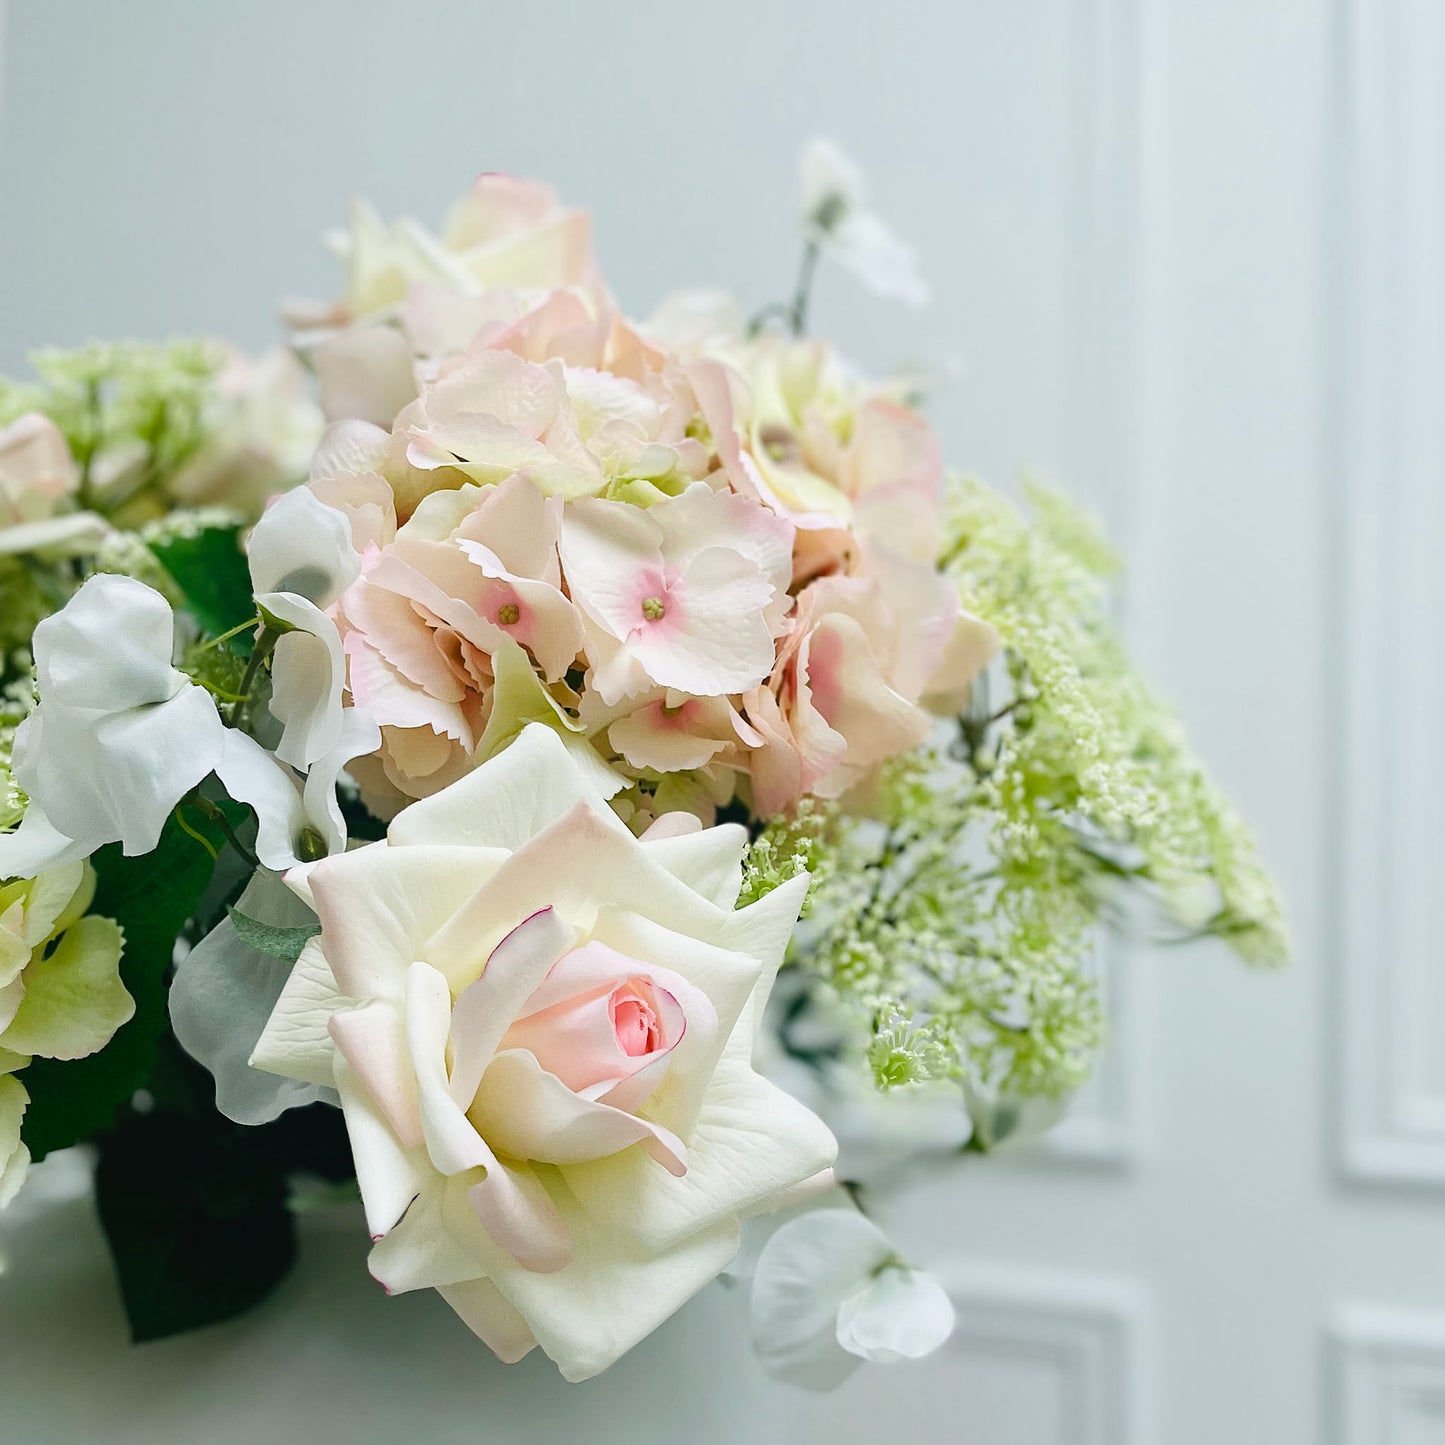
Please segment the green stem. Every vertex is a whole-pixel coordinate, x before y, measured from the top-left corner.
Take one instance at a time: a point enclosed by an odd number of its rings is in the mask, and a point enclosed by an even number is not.
[[[263,625],[243,675],[239,690],[240,698],[233,705],[227,721],[229,726],[238,727],[244,719],[259,671],[272,651],[281,634],[268,625]]]
[[[748,325],[748,334],[750,338],[758,335],[770,321],[777,319],[785,321],[794,337],[805,335],[812,286],[820,253],[818,245],[810,240],[806,242],[792,297],[786,302],[778,301],[767,304],[754,314]]]
[[[252,851],[237,835],[222,810],[198,792],[189,795],[201,810],[221,831],[227,842],[244,862],[254,870],[261,867],[260,861]]]
[[[789,318],[793,337],[801,337],[806,334],[806,326],[812,285],[820,252],[817,244],[809,239],[805,247],[795,288],[789,311]]]
[[[261,619],[259,613],[216,637],[209,640],[196,649],[197,652],[204,652],[221,645],[244,632],[261,625]]]

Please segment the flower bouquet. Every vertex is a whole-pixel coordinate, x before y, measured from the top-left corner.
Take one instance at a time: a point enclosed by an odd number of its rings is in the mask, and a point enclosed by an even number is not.
[[[96,1202],[137,1341],[233,1316],[263,1299],[293,1261],[296,1207],[361,1207],[374,1277],[387,1292],[432,1289],[505,1362],[540,1347],[571,1381],[602,1371],[714,1278],[748,1281],[754,1344],[771,1370],[825,1388],[860,1363],[927,1354],[953,1325],[948,1296],[867,1217],[869,1198],[829,1127],[860,1118],[898,1156],[983,1153],[1039,1133],[1087,1076],[1102,1038],[1092,941],[1134,896],[1181,936],[1215,935],[1264,964],[1286,951],[1278,905],[1246,834],[1131,667],[1110,624],[1113,555],[1092,526],[1055,494],[1031,488],[1022,505],[947,472],[908,383],[870,380],[805,331],[813,269],[830,258],[901,301],[925,298],[910,252],[871,210],[848,161],[821,142],[804,156],[803,266],[795,295],[746,319],[727,296],[687,294],[636,324],[617,307],[593,261],[588,219],[536,184],[485,174],[435,234],[357,206],[342,241],[346,289],[334,304],[289,308],[290,347],[256,362],[216,344],[104,345],[36,356],[34,381],[0,385],[0,653],[0,1206],[16,1196],[31,1161],[79,1144],[94,1158]]]

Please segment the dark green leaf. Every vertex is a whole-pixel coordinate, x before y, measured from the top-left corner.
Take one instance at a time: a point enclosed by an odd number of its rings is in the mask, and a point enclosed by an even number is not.
[[[263,923],[232,907],[227,909],[233,926],[242,942],[264,955],[291,963],[295,963],[306,943],[322,931],[319,924],[290,927],[275,926]]]
[[[136,1005],[135,1015],[100,1052],[78,1061],[34,1060],[21,1075],[31,1096],[21,1135],[36,1160],[111,1126],[118,1107],[144,1085],[156,1055],[156,1043],[167,1027],[166,980],[172,961],[175,941],[209,881],[214,865],[214,855],[171,817],[153,853],[125,858],[118,845],[108,845],[93,856],[98,885],[91,912],[117,920],[126,935],[120,974]],[[225,843],[216,824],[191,808],[186,822],[218,851]],[[244,816],[233,806],[232,817]]]
[[[240,546],[240,525],[204,528],[195,534],[150,543],[151,549],[184,593],[188,607],[208,634],[219,636],[255,616],[248,566]],[[244,655],[250,648],[250,638],[243,635],[230,644],[233,650]]]

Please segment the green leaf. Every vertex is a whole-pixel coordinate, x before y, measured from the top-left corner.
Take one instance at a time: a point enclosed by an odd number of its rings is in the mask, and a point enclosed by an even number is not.
[[[321,932],[320,924],[285,927],[265,924],[231,907],[227,909],[232,923],[241,941],[262,954],[291,963],[295,963],[306,943]]]
[[[192,612],[206,632],[216,637],[242,624],[255,615],[249,572],[240,544],[240,524],[204,528],[195,533],[149,542],[150,548],[181,589]],[[231,643],[232,650],[244,655],[250,648],[250,638],[243,636]]]
[[[98,884],[91,913],[116,920],[125,934],[120,976],[136,1005],[135,1013],[102,1050],[75,1062],[35,1058],[21,1076],[31,1096],[21,1135],[35,1159],[89,1137],[112,1125],[118,1108],[145,1084],[156,1055],[156,1043],[167,1028],[166,978],[172,962],[175,941],[211,878],[215,857],[193,833],[197,832],[218,851],[225,840],[215,822],[192,811],[187,816],[190,834],[172,816],[151,854],[126,858],[117,843],[101,849],[92,857]],[[245,815],[231,804],[234,819]]]
[[[288,1272],[296,1256],[295,1225],[287,1206],[286,1162],[273,1151],[267,1131],[246,1129],[211,1113],[188,1117],[172,1114],[134,1115],[103,1141],[96,1176],[97,1207],[112,1255],[133,1340],[138,1344],[230,1318],[260,1303]]]

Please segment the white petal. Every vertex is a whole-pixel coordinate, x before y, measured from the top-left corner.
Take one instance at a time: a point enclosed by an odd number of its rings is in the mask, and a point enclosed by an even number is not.
[[[539,723],[529,724],[502,753],[439,794],[410,805],[393,820],[387,833],[392,843],[430,842],[516,850],[569,811],[580,801],[591,801],[625,833],[625,828],[606,805],[605,798],[587,780],[554,730]]]
[[[356,1001],[339,991],[318,937],[311,939],[302,950],[250,1058],[251,1066],[302,1081],[325,1086],[335,1083],[336,1050],[328,1030],[329,1019],[340,1010],[355,1006]]]
[[[511,1305],[490,1280],[480,1278],[453,1285],[441,1286],[438,1291],[462,1320],[503,1363],[515,1363],[536,1347],[536,1340],[524,1317]]]
[[[281,873],[299,862],[297,847],[300,832],[307,822],[299,777],[246,733],[227,728],[224,733],[214,768],[231,798],[252,808],[257,818],[256,854],[264,866]]]
[[[30,728],[43,721],[43,743],[16,776],[58,830],[93,848],[119,840],[127,856],[150,853],[177,802],[215,768],[225,732],[211,698],[204,690],[188,682],[166,702],[105,714],[49,709],[45,703],[26,721]]]
[[[323,859],[308,872],[307,882],[324,930],[327,957],[340,987],[359,1000],[378,998],[402,999],[407,970],[417,958],[437,959],[426,943],[492,877],[507,856],[499,849],[425,845],[401,848],[379,843]]]
[[[568,1168],[567,1177],[580,1204],[599,1222],[651,1251],[678,1247],[690,1234],[724,1217],[768,1209],[793,1187],[831,1165],[838,1149],[831,1133],[818,1117],[776,1086],[724,1058],[707,1092],[695,1127],[688,1136],[688,1172],[683,1178],[665,1178],[650,1160],[633,1156],[618,1156]]]
[[[478,1227],[472,1244],[489,1277],[528,1322],[540,1346],[570,1382],[592,1378],[616,1361],[722,1271],[736,1250],[740,1231],[730,1218],[693,1235],[676,1249],[660,1255],[637,1247],[609,1226],[595,1221],[559,1186],[555,1196],[560,1217],[572,1241],[571,1260],[556,1272],[540,1273],[524,1268],[496,1247]]]
[[[323,503],[308,487],[302,486],[283,494],[267,509],[253,530],[247,548],[254,593],[294,592],[323,608],[330,606],[360,573],[360,561],[352,545],[350,522],[342,512]]]
[[[288,1109],[336,1097],[328,1087],[294,1080],[250,1066],[251,1055],[291,973],[291,964],[265,955],[243,943],[229,918],[223,920],[178,964],[168,997],[172,1026],[182,1047],[211,1073],[216,1085],[216,1108],[229,1119],[249,1126],[269,1122]],[[272,872],[257,872],[235,906],[246,916],[277,927],[305,926],[315,916]]]
[[[373,1240],[379,1240],[394,1228],[427,1182],[437,1177],[429,1169],[423,1150],[404,1150],[376,1108],[373,1100],[342,1057],[335,1060],[335,1082],[340,1094],[350,1144],[369,1229]]]
[[[742,881],[742,860],[747,848],[747,834],[740,824],[728,824],[685,832],[659,833],[657,828],[669,817],[693,818],[692,814],[665,815],[655,821],[642,840],[647,855],[683,882],[723,909],[732,909],[736,902]]]
[[[24,878],[35,877],[51,867],[84,859],[94,850],[87,841],[75,841],[55,829],[39,806],[32,799],[18,828],[9,834],[0,835],[0,878]]]
[[[906,1267],[895,1266],[884,1269],[842,1303],[837,1314],[836,1335],[839,1343],[848,1353],[863,1359],[887,1363],[924,1357],[941,1347],[951,1335],[956,1320],[954,1307],[946,1292],[932,1276]]]
[[[761,1251],[756,1264],[750,1306],[750,1332],[754,1348],[768,1372],[809,1389],[833,1389],[857,1367],[859,1360],[840,1346],[837,1335],[838,1313],[842,1303],[894,1255],[893,1247],[879,1229],[851,1207],[810,1211],[781,1225]]]
[[[41,621],[35,629],[33,646],[41,703],[111,712],[164,701],[174,695],[185,679],[171,666],[174,620],[170,605],[159,592],[131,578],[101,573],[89,579],[59,612]]]
[[[280,636],[272,653],[272,693],[267,707],[283,728],[275,749],[278,758],[303,770],[333,750],[340,741],[345,664],[341,641],[335,622],[309,600],[295,593],[271,592],[257,595],[258,606],[295,629]]]

